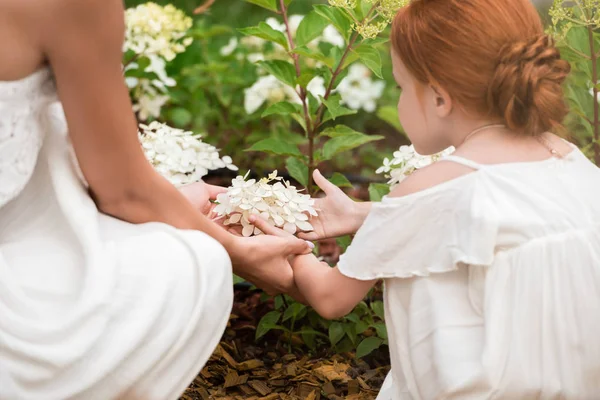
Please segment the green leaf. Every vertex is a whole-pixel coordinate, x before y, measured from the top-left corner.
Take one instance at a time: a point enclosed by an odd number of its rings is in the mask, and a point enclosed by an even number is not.
[[[255,339],[258,340],[272,329],[275,327],[281,316],[281,312],[277,311],[271,311],[263,316],[259,322],[256,330]]]
[[[336,171],[329,179],[330,182],[339,187],[345,187],[352,188],[354,187],[350,181],[343,175],[337,172]]]
[[[332,323],[329,328],[329,339],[332,347],[336,345],[344,336],[345,334],[343,326],[340,322],[332,322]]]
[[[345,39],[347,42],[349,39],[351,30],[352,22],[351,18],[343,9],[326,5],[320,4],[322,5],[313,5],[315,12],[323,17],[331,23]]]
[[[242,278],[234,274],[233,275],[233,282],[234,286],[236,284],[245,282],[246,281]]]
[[[319,49],[315,49],[304,46],[299,46],[293,50],[293,53],[319,61],[320,61],[326,65],[330,68],[333,68],[334,62],[333,58],[329,57],[322,53]]]
[[[343,325],[344,331],[346,335],[353,345],[356,345],[358,339],[355,328],[355,323],[344,323]]]
[[[256,26],[244,28],[239,29],[240,32],[244,34],[258,37],[266,40],[276,42],[288,50],[288,41],[283,33],[274,29],[265,22],[261,22]]]
[[[384,305],[382,301],[375,301],[371,303],[371,308],[376,315],[381,319],[383,320],[384,318]]]
[[[404,131],[399,121],[398,115],[398,111],[397,107],[391,106],[385,106],[377,109],[377,116],[381,119],[386,122],[393,127],[399,132],[404,133]]]
[[[358,345],[356,353],[356,358],[361,358],[369,354],[373,351],[377,349],[383,344],[383,340],[378,337],[367,337]]]
[[[294,66],[288,62],[280,60],[271,60],[269,61],[262,61],[258,63],[261,67],[274,76],[282,82],[294,88],[295,88],[296,84],[296,72]]]
[[[353,50],[357,54],[360,59],[375,75],[381,79],[383,79],[382,70],[382,64],[380,52],[376,49],[372,47],[368,47],[360,47]]]
[[[262,118],[275,114],[280,115],[288,115],[294,113],[302,113],[302,106],[300,105],[284,101],[277,103],[273,104],[266,109],[262,114]]]
[[[387,331],[385,323],[380,322],[372,325],[375,329],[377,333],[378,337],[379,337],[384,340],[388,338]]]
[[[325,99],[320,95],[321,100],[327,108],[327,114],[326,112],[323,122],[327,121],[331,119],[335,120],[337,117],[356,114],[357,112],[356,110],[352,110],[340,105],[341,100],[341,96],[338,94],[329,97],[329,99]]]
[[[316,339],[316,335],[309,331],[311,330],[307,327],[303,327],[301,334],[303,340],[307,347],[312,350],[316,350],[317,346]]]
[[[296,46],[303,46],[307,44],[322,34],[322,33],[325,28],[329,23],[324,17],[320,15],[315,11],[311,11],[306,15],[300,23],[296,32]]]
[[[257,5],[272,11],[278,11],[277,5],[277,1],[275,0],[245,0],[246,2]]]
[[[341,247],[343,252],[345,252],[351,243],[352,242],[352,238],[350,235],[347,235],[336,238],[336,240],[337,244]]]
[[[285,310],[282,321],[283,322],[293,317],[296,321],[297,320],[303,317],[306,313],[306,306],[300,303],[294,302],[296,303],[293,303]]]
[[[274,306],[276,310],[277,310],[281,309],[284,305],[283,297],[282,295],[278,295],[274,297]]]
[[[369,324],[368,323],[364,321],[360,321],[360,322],[356,324],[356,325],[355,329],[358,335],[362,334],[369,328]]]
[[[356,314],[356,313],[354,310],[353,312],[345,316],[344,318],[356,324],[359,322],[360,322],[360,316]]]
[[[388,195],[390,191],[390,189],[389,185],[381,183],[373,183],[369,185],[369,190],[368,188],[370,200],[374,202],[380,202],[384,196]]]
[[[288,172],[292,178],[299,182],[302,186],[306,187],[308,183],[308,168],[299,158],[289,157],[286,161],[286,167]]]
[[[296,145],[279,139],[273,138],[268,138],[255,143],[248,149],[244,151],[260,151],[274,154],[279,155],[283,155],[300,157],[302,154]]]
[[[332,139],[326,142],[322,150],[323,152],[321,161],[325,160],[329,160],[334,156],[340,153],[351,150],[367,143],[383,139],[383,136],[373,135],[366,135],[355,131],[348,127],[342,125],[338,125],[334,128],[329,128],[322,132],[322,135],[332,137]]]
[[[187,109],[179,107],[175,107],[169,111],[169,116],[175,127],[182,128],[186,126],[192,122],[193,116]]]

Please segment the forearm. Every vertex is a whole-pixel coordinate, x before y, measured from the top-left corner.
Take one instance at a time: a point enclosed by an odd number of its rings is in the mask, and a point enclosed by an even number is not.
[[[369,213],[372,207],[372,202],[355,202],[353,209],[349,216],[348,221],[349,221],[348,230],[347,234],[352,234],[356,233],[363,224]]]
[[[100,211],[119,219],[136,224],[151,222],[162,222],[180,229],[200,230],[218,241],[230,252],[234,237],[215,223],[198,211],[179,190],[151,169],[146,173],[147,177],[143,179],[138,179],[138,183],[126,190],[106,196],[94,196],[95,200]]]
[[[311,254],[296,257],[292,264],[295,282],[301,294],[312,307],[322,316],[327,319],[333,319],[341,317],[349,313],[365,296],[376,281],[359,281],[342,275],[337,268],[332,268],[325,263],[320,262]]]

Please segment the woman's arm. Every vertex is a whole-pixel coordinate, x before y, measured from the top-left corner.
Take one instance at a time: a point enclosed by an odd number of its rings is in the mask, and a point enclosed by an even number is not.
[[[124,34],[124,13],[122,0],[54,0],[40,3],[38,33],[40,45],[54,72],[60,98],[63,104],[69,128],[69,132],[80,166],[99,209],[105,213],[132,223],[163,222],[181,229],[193,229],[203,231],[223,244],[231,256],[235,272],[274,292],[293,286],[293,278],[286,256],[297,252],[310,251],[306,243],[298,239],[280,238],[274,243],[271,238],[256,240],[235,237],[204,216],[173,186],[156,172],[146,159],[137,138],[137,126],[122,71],[121,63]]]

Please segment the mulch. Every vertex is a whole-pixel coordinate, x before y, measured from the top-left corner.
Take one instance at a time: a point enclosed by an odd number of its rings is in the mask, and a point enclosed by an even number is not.
[[[390,367],[389,355],[386,346],[362,359],[356,359],[353,353],[334,354],[329,348],[310,351],[298,337],[275,331],[270,332],[257,343],[254,338],[257,323],[264,314],[273,309],[272,301],[264,302],[260,300],[260,293],[244,289],[235,291],[236,299],[227,329],[219,345],[207,364],[182,396],[180,400],[204,400],[213,399],[236,400],[240,399],[255,400],[288,400],[305,399],[309,400],[334,399],[364,400],[376,398],[379,389]]]

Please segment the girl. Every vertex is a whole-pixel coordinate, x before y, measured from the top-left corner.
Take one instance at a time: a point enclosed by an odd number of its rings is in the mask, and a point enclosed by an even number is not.
[[[453,145],[457,150],[451,157],[413,173],[379,204],[356,204],[316,173],[315,178],[328,196],[317,204],[321,210],[314,233],[303,238],[314,239],[357,232],[353,242],[335,269],[319,263],[313,255],[297,256],[293,262],[295,281],[305,298],[324,318],[338,318],[349,312],[382,277],[385,283],[385,307],[392,367],[379,399],[468,399],[597,398],[600,391],[600,207],[600,172],[577,148],[551,133],[567,114],[561,86],[570,69],[544,32],[539,16],[529,0],[415,0],[395,16],[392,32],[392,55],[395,79],[402,90],[398,107],[401,122],[418,153],[433,154]],[[256,223],[264,232],[279,233],[259,219]]]

